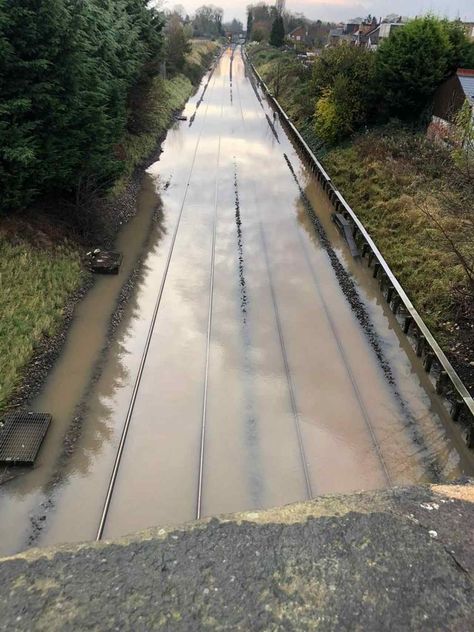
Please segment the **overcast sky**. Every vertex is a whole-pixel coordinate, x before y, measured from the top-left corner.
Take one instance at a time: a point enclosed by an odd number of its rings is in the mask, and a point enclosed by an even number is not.
[[[294,12],[301,12],[311,19],[320,19],[324,21],[342,21],[355,17],[364,16],[370,13],[379,17],[392,13],[403,15],[412,16],[428,12],[453,18],[459,17],[466,21],[474,21],[474,0],[334,0],[287,0],[287,9]],[[235,17],[244,21],[248,0],[183,0],[181,3],[187,12],[192,13],[195,9],[203,4],[214,4],[224,9],[224,20],[228,21]],[[172,8],[179,1],[167,0],[163,3],[166,8]]]

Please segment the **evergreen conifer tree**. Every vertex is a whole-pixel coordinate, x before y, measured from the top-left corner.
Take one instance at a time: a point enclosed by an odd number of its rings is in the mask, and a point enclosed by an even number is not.
[[[277,15],[273,22],[269,41],[270,45],[275,47],[279,47],[283,46],[285,34],[283,18],[281,15]]]

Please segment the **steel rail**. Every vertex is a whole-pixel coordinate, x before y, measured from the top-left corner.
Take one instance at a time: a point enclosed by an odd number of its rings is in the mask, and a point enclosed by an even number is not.
[[[323,182],[331,200],[336,207],[341,206],[351,219],[393,287],[406,311],[416,325],[420,333],[433,352],[441,367],[445,372],[460,400],[468,411],[472,432],[471,442],[474,448],[474,399],[471,395],[431,332],[416,309],[363,224],[332,181],[330,177],[289,118],[252,63],[244,51],[244,57],[267,96],[275,106],[306,156]]]
[[[261,217],[260,208],[255,180],[252,176],[251,181],[257,210],[259,227],[267,273],[269,281],[269,285],[275,317],[276,326],[279,339],[286,380],[289,393],[292,412],[303,469],[307,496],[309,499],[313,497],[313,493],[308,463],[306,457],[300,425],[301,421],[296,399],[294,382],[291,373],[281,322],[271,270],[265,234]],[[245,118],[243,112],[241,96],[238,81],[236,81],[237,92],[240,105],[241,115],[244,127],[246,124]]]
[[[203,486],[205,440],[207,420],[207,409],[210,359],[210,350],[212,326],[215,270],[215,252],[217,228],[218,204],[219,180],[219,174],[221,147],[221,133],[219,133],[216,168],[216,177],[214,199],[213,228],[212,239],[210,265],[209,293],[207,330],[206,343],[205,379],[204,383],[201,419],[201,431],[200,448],[196,510],[196,519],[201,519]],[[221,104],[221,122],[222,120],[224,105],[224,97]]]
[[[308,464],[305,452],[301,429],[301,417],[298,409],[295,392],[295,387],[290,368],[286,346],[283,334],[281,320],[278,307],[270,264],[267,245],[262,221],[259,216],[259,226],[269,282],[270,289],[279,339],[286,378],[289,392],[292,411],[303,468],[307,495],[308,499],[314,498]],[[259,205],[255,182],[253,184],[257,208]]]
[[[382,452],[381,447],[370,419],[370,414],[365,404],[355,376],[345,352],[335,324],[323,295],[312,263],[310,259],[307,247],[303,239],[299,228],[295,226],[303,253],[315,287],[324,309],[329,324],[333,333],[339,352],[341,358],[345,367],[365,423],[371,437],[376,453],[378,457],[386,480],[389,486],[393,486],[392,478]]]
[[[310,259],[307,246],[301,234],[299,227],[295,226],[299,241],[318,296],[323,307],[325,315],[334,337],[341,358],[349,378],[357,401],[376,453],[381,465],[386,481],[390,487],[394,485],[386,463],[378,440],[370,418],[370,414],[366,406],[348,359],[338,332],[337,327],[331,314],[326,300],[323,294],[312,263]]]
[[[130,424],[145,365],[165,285],[176,240],[177,235],[189,189],[190,183],[203,130],[209,106],[208,102],[204,115],[203,121],[196,144],[187,180],[183,199],[173,233],[159,289],[155,303],[146,339],[131,396],[112,470],[96,536],[96,541],[101,540],[103,534],[109,511],[112,497]],[[216,82],[214,77],[213,88]]]
[[[371,438],[376,454],[381,466],[385,479],[389,486],[393,486],[393,482],[386,463],[382,453],[381,448],[372,424],[369,413],[365,404],[355,377],[342,344],[338,331],[328,307],[327,303],[323,295],[308,252],[307,247],[303,239],[299,228],[295,225],[295,230],[297,234],[306,263],[311,275],[315,289],[323,307],[324,312],[338,349],[338,351],[349,378],[356,399],[367,429]]]

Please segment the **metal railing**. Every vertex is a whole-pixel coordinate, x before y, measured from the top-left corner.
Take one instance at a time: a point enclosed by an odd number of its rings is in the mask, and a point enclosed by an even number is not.
[[[341,212],[352,224],[354,237],[361,245],[362,259],[368,256],[368,265],[373,268],[373,277],[378,279],[383,293],[394,315],[402,318],[402,330],[408,336],[412,335],[415,342],[416,355],[422,359],[425,370],[434,377],[436,390],[439,395],[445,396],[445,402],[449,404],[449,410],[452,420],[461,423],[464,430],[463,437],[469,448],[474,449],[474,400],[464,384],[397,279],[364,226],[331,179],[329,175],[287,115],[243,50],[244,57],[270,102],[276,109],[309,164],[311,169],[327,194],[336,211]]]

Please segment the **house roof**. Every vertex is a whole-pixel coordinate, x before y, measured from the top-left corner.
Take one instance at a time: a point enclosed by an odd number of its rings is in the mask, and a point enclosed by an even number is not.
[[[465,94],[471,104],[474,105],[474,69],[458,69],[457,74],[459,80],[462,88]]]
[[[304,25],[299,25],[291,31],[288,35],[289,36],[290,36],[303,29],[306,33],[307,27]]]
[[[330,29],[329,36],[332,37],[339,37],[343,35],[344,30],[345,29],[341,28]]]

